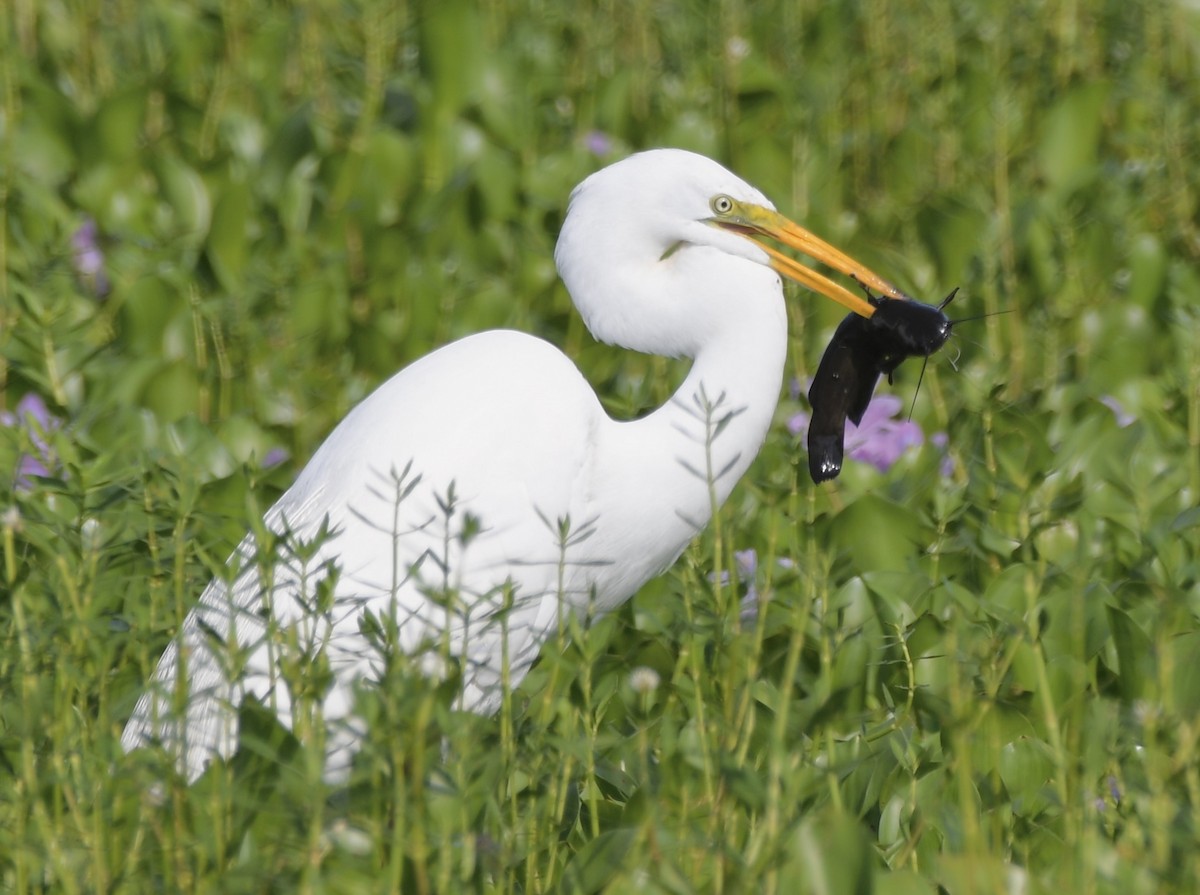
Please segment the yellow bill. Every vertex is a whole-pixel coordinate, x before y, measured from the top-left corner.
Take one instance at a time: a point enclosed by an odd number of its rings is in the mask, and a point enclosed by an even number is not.
[[[894,299],[910,299],[906,294],[862,264],[777,212],[760,206],[736,202],[720,196],[714,202],[714,224],[733,230],[753,239],[771,258],[771,267],[780,274],[828,297],[863,317],[871,317],[876,309],[861,296],[798,262],[772,245],[761,240],[764,236],[851,277],[874,292]],[[721,201],[728,203],[729,212],[724,213],[725,206]]]

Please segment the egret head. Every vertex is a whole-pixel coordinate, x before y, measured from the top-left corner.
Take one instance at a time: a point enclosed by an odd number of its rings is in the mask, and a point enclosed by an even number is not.
[[[863,298],[783,254],[774,242],[818,260],[887,296],[904,299],[903,293],[874,273],[780,214],[763,194],[714,161],[694,153],[669,148],[637,153],[590,176],[574,190],[555,254],[558,269],[589,329],[598,339],[637,350],[670,355],[694,355],[709,333],[731,316],[746,312],[746,301],[780,301],[780,275],[796,281],[869,318],[875,311]]]

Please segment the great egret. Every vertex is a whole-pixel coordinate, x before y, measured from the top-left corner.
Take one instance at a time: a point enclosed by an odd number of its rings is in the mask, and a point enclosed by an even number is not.
[[[322,702],[327,731],[326,777],[343,777],[363,731],[353,712],[355,686],[378,675],[383,657],[362,633],[366,612],[394,633],[394,646],[411,653],[446,643],[462,665],[462,707],[488,713],[499,705],[505,658],[509,684],[519,683],[563,611],[609,611],[674,562],[749,466],[764,440],[780,391],[786,351],[786,319],[780,273],[868,317],[875,309],[863,299],[762,242],[768,238],[827,264],[888,297],[906,297],[886,281],[776,212],[765,196],[716,163],[694,153],[663,149],[636,154],[588,177],[574,190],[556,249],[557,268],[593,336],[636,351],[694,358],[690,372],[669,402],[641,420],[611,420],[574,364],[553,345],[513,330],[484,332],[447,345],[397,373],[347,415],[264,519],[265,527],[289,540],[321,544],[264,562],[248,535],[230,561],[241,569],[231,585],[215,579],[164,654],[121,739],[126,751],[158,741],[176,755],[180,771],[194,780],[213,756],[229,757],[237,745],[237,706],[251,693],[290,727],[294,708],[283,667],[298,656],[323,651],[333,681]]]

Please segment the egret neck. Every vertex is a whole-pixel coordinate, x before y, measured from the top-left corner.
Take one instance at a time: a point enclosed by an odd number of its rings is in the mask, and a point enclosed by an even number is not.
[[[716,316],[708,336],[700,341],[689,373],[668,402],[642,419],[621,423],[608,430],[599,446],[596,470],[601,481],[622,480],[623,486],[597,495],[597,519],[610,531],[625,532],[626,549],[617,557],[633,580],[649,577],[668,567],[695,534],[701,531],[758,454],[771,422],[781,387],[787,347],[786,311],[779,277],[767,267],[747,261],[737,273],[737,283],[722,283],[720,264],[708,273],[706,294],[719,295],[727,285],[724,302],[710,301],[704,312]],[[645,501],[607,502],[606,496],[613,493],[645,494]]]

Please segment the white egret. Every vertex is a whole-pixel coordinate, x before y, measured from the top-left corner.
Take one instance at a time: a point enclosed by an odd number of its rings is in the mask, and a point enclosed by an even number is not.
[[[637,421],[613,421],[570,359],[542,339],[514,331],[487,331],[450,344],[403,369],[362,402],[339,424],[264,520],[268,530],[307,542],[328,531],[315,550],[256,561],[256,540],[249,535],[230,561],[242,569],[231,585],[214,579],[165,652],[122,737],[127,750],[158,741],[176,755],[181,772],[194,780],[213,756],[229,757],[237,745],[237,706],[251,693],[290,727],[294,708],[283,668],[299,651],[324,652],[333,681],[321,705],[327,726],[326,776],[343,776],[363,731],[353,712],[355,687],[380,673],[382,655],[363,634],[364,612],[395,626],[395,646],[410,653],[446,642],[462,666],[464,708],[487,713],[498,707],[505,659],[509,684],[519,683],[563,611],[609,611],[673,563],[745,472],[764,440],[781,389],[786,347],[786,317],[780,273],[869,317],[874,309],[861,298],[761,241],[769,238],[839,270],[886,296],[902,297],[892,285],[779,214],[762,194],[708,158],[676,149],[637,154],[589,176],[573,193],[555,253],[559,272],[593,336],[641,352],[694,358],[691,370],[668,404]]]

